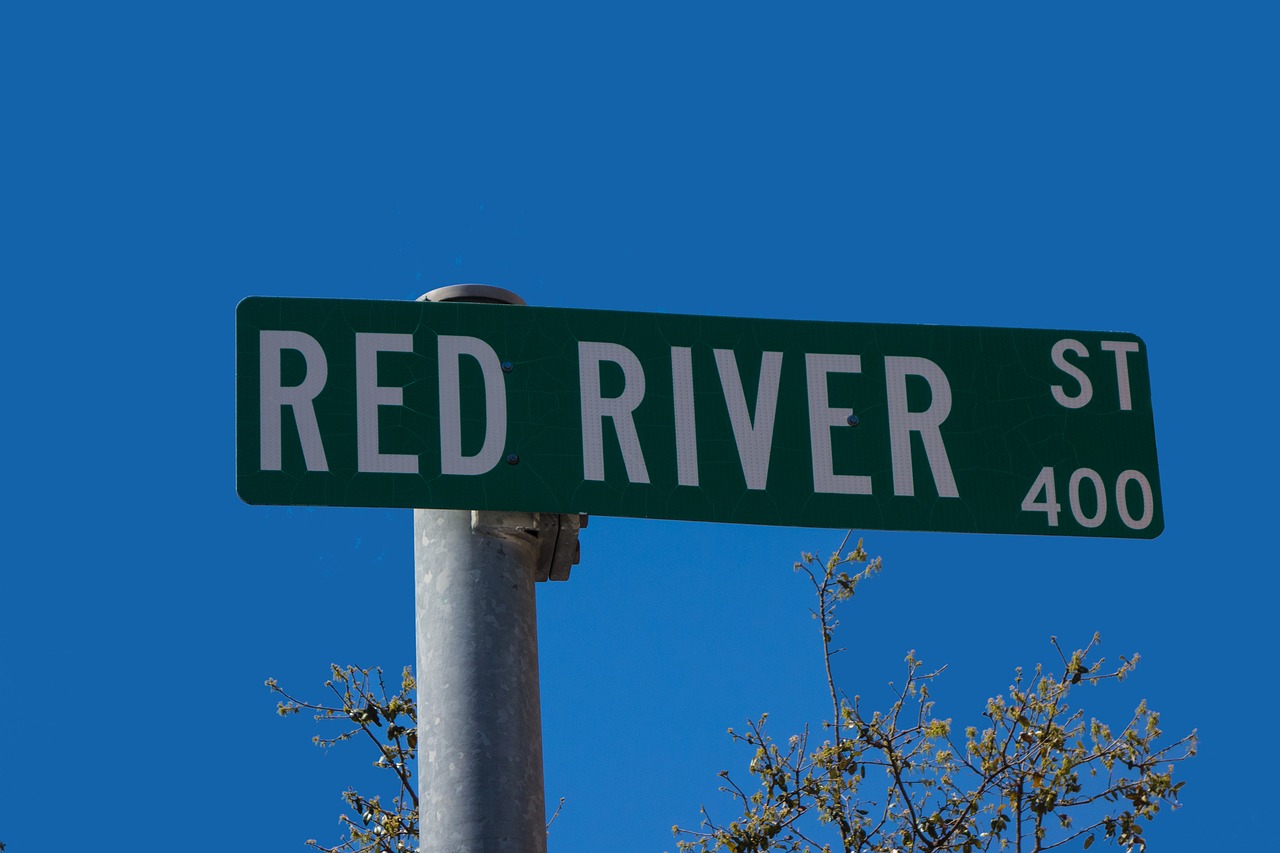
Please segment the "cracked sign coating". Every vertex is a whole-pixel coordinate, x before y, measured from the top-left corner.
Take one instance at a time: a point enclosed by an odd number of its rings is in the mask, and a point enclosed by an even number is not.
[[[237,308],[237,488],[249,504],[446,508],[592,514],[794,526],[1154,538],[1163,528],[1146,345],[1128,333],[768,320],[479,304],[250,297]]]

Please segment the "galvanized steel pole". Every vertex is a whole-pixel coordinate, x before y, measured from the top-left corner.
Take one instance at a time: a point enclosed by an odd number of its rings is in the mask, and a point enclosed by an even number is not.
[[[420,509],[414,512],[418,706],[418,771],[420,849],[429,853],[545,853],[546,838],[535,593],[535,580],[568,576],[568,565],[576,560],[578,516]],[[479,285],[460,285],[431,291],[422,300],[524,303],[510,291]]]
[[[471,511],[418,509],[414,512],[418,704],[419,833],[421,850],[435,853],[488,853],[492,851],[546,851],[546,841],[534,575],[537,548],[528,535],[473,528]]]

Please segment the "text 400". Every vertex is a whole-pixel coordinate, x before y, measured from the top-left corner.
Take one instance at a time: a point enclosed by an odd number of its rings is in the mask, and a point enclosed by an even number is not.
[[[1077,522],[1085,528],[1096,528],[1104,522],[1108,511],[1108,493],[1102,477],[1091,468],[1079,468],[1072,473],[1068,485],[1068,497],[1072,514]],[[1147,477],[1139,471],[1130,469],[1122,472],[1117,479],[1114,490],[1116,510],[1124,524],[1131,529],[1144,530],[1153,520],[1154,508],[1152,488]],[[1057,527],[1061,506],[1057,499],[1056,477],[1053,467],[1043,467],[1021,504],[1021,510],[1032,512],[1045,512],[1049,527]],[[1092,487],[1097,500],[1094,515],[1087,515],[1081,506],[1080,495],[1087,481]],[[1131,512],[1127,491],[1130,482],[1138,483],[1142,498],[1141,514],[1136,516]]]

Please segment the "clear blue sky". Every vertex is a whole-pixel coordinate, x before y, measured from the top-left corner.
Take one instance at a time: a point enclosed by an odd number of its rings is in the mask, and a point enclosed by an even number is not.
[[[1186,770],[1185,806],[1148,830],[1153,851],[1192,851],[1254,843],[1266,807],[1259,786],[1272,764],[1249,717],[1276,654],[1271,508],[1277,474],[1273,362],[1277,226],[1276,15],[1267,4],[796,4],[558,4],[553,8],[394,4],[42,4],[0,12],[0,275],[6,297],[3,558],[0,588],[0,838],[16,853],[87,843],[108,849],[302,850],[303,839],[337,840],[340,791],[368,768],[364,752],[313,748],[311,722],[275,717],[265,677],[317,696],[331,660],[399,669],[414,660],[410,511],[266,508],[243,505],[234,490],[234,306],[247,295],[410,299],[441,285],[478,281],[513,289],[534,305],[802,319],[1114,330],[1138,333],[1148,344],[1167,531],[1155,542],[864,531],[887,568],[848,612],[840,674],[849,690],[881,705],[908,649],[949,670],[934,692],[942,715],[974,723],[986,697],[1006,688],[1014,667],[1050,657],[1050,634],[1073,646],[1100,630],[1106,656],[1142,652],[1137,674],[1087,707],[1117,722],[1144,695],[1173,735],[1199,728],[1203,752]],[[674,850],[669,828],[719,804],[716,771],[746,766],[723,732],[769,710],[781,735],[823,714],[820,662],[805,586],[789,569],[799,551],[835,548],[843,532],[600,518],[593,519],[571,581],[539,589],[547,799],[568,798],[549,842],[554,852]]]

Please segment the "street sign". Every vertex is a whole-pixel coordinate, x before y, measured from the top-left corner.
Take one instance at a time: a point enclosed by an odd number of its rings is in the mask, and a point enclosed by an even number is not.
[[[480,304],[250,297],[237,308],[237,488],[249,504],[444,508],[574,513],[794,526],[1153,538],[1163,529],[1146,345],[1129,333],[749,319]]]

